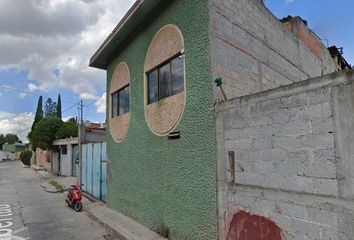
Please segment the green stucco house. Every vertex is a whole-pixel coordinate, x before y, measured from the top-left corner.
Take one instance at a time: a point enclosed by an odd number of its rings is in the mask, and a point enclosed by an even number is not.
[[[92,57],[89,66],[107,70],[107,122],[109,126],[107,137],[107,147],[109,162],[109,172],[107,196],[107,205],[158,232],[169,232],[169,238],[182,240],[227,239],[226,209],[219,209],[218,202],[227,197],[218,186],[217,148],[215,110],[216,103],[225,99],[214,82],[217,77],[223,78],[225,94],[228,99],[253,94],[321,75],[340,69],[327,50],[306,26],[301,19],[293,19],[287,22],[281,22],[273,16],[260,0],[239,0],[235,1],[223,0],[138,0]]]

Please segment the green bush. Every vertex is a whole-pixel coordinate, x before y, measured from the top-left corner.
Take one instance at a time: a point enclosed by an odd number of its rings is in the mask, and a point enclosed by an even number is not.
[[[32,151],[28,150],[25,151],[20,154],[20,158],[23,164],[27,166],[30,166],[30,163],[32,155]]]

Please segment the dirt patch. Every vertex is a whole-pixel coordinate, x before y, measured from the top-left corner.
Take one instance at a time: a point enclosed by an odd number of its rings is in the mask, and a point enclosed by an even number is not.
[[[104,227],[106,231],[106,234],[102,236],[105,240],[125,240],[125,238],[124,238],[114,230],[102,222],[96,217],[89,212],[86,211],[87,216],[91,219]]]
[[[54,187],[54,188],[60,192],[64,192],[64,190],[65,190],[63,186],[57,182],[52,180],[53,181],[51,181],[48,183]]]

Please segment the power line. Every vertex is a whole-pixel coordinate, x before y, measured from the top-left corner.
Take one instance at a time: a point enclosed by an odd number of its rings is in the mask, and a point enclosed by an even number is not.
[[[64,113],[70,110],[80,103],[81,102],[78,102],[68,108],[62,111],[62,113]]]
[[[1,85],[3,86],[0,86],[1,87],[6,90],[10,90],[22,93],[24,93],[38,97],[43,96],[47,98],[49,98],[49,96],[47,95],[41,94],[41,95],[30,92],[31,91],[19,89],[11,86],[5,85]],[[75,102],[65,100],[65,98],[63,101],[63,99],[60,101],[72,104]]]
[[[39,97],[41,95],[38,95],[34,93],[32,93],[28,91],[12,87],[13,86],[2,85],[1,87],[6,90],[10,90],[22,93],[24,93],[32,95]]]
[[[84,107],[88,109],[96,109],[92,107],[91,106],[96,102],[94,101],[92,102],[87,105],[87,106],[83,104],[83,102],[81,99],[80,101],[75,103],[73,102],[69,101],[62,100],[62,102],[73,103],[74,103],[74,104],[62,111],[62,113],[64,113],[70,110],[76,106],[78,106],[78,117],[80,122],[83,123],[84,109]],[[31,95],[38,97],[42,96],[29,91],[20,89],[7,85],[0,85],[0,87],[6,90],[11,90],[17,92],[23,93]],[[28,129],[24,129],[19,132],[21,132],[25,131],[30,129],[30,128]],[[47,97],[45,94],[44,97]]]

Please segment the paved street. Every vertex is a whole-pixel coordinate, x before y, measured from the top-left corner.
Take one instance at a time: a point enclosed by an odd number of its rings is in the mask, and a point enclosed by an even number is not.
[[[20,161],[0,161],[0,240],[20,239],[41,240],[62,240],[66,239],[75,240],[101,240],[105,239],[106,231],[103,227],[92,220],[85,211],[78,213],[68,207],[64,200],[64,193],[56,194],[45,192],[43,188],[40,186],[43,181],[36,172],[29,168],[25,168]],[[5,234],[11,234],[13,238],[7,238]]]

